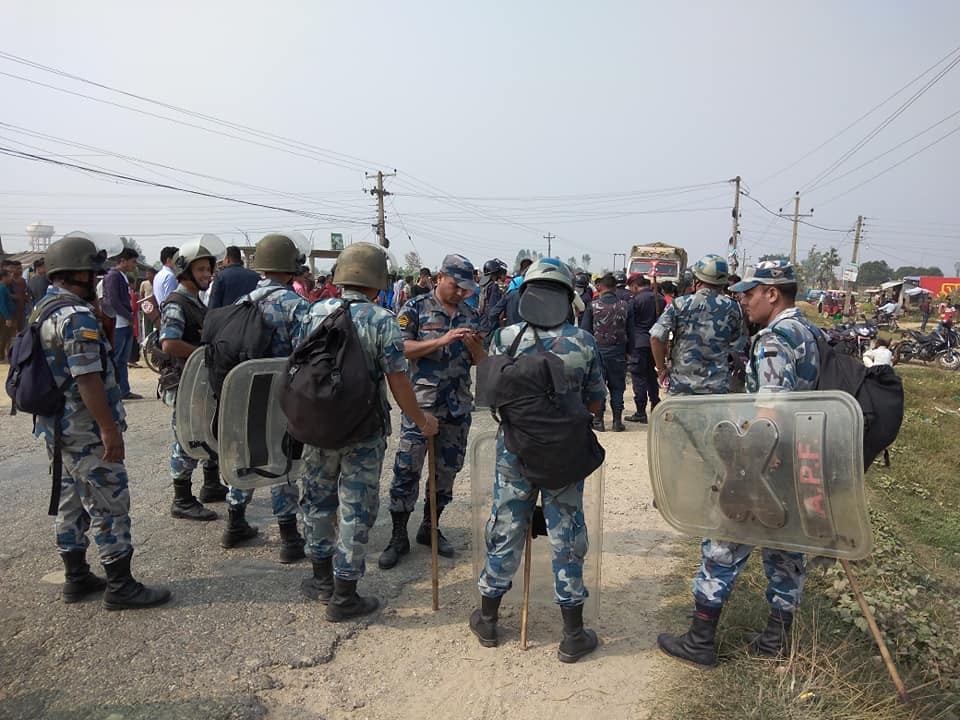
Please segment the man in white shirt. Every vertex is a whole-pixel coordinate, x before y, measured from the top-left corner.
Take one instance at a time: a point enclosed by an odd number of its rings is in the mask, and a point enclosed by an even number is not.
[[[863,354],[863,362],[866,367],[870,367],[876,365],[893,365],[893,355],[889,348],[889,341],[883,338],[878,338],[874,348],[867,351]]]
[[[154,296],[159,307],[177,287],[178,283],[176,276],[172,269],[173,259],[179,249],[175,247],[164,247],[161,252],[160,259],[163,266],[154,279],[153,288]]]

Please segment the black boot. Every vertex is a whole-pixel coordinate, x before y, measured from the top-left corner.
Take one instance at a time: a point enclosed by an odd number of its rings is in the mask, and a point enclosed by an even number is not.
[[[622,420],[622,410],[614,410],[613,413],[613,419],[612,430],[615,432],[621,432],[625,431],[625,427]]]
[[[228,508],[228,523],[221,537],[220,545],[224,548],[231,548],[258,535],[258,528],[249,525],[245,518],[246,505],[230,505]]]
[[[304,538],[300,535],[296,515],[295,517],[278,520],[278,524],[280,532],[281,542],[279,556],[279,562],[285,564],[293,563],[305,558],[304,548],[305,544]]]
[[[497,628],[498,612],[503,596],[492,598],[481,596],[481,607],[473,611],[469,620],[469,627],[479,640],[482,647],[496,647],[498,643]]]
[[[592,427],[594,431],[601,432],[605,432],[604,415],[603,410],[594,415],[594,418],[592,422]]]
[[[170,591],[165,588],[149,588],[138,582],[132,577],[130,566],[133,553],[104,566],[107,576],[107,585],[103,600],[104,607],[108,610],[136,609],[152,607],[163,604],[169,601],[171,597]]]
[[[431,541],[430,507],[428,502],[424,503],[424,516],[416,536],[416,540],[419,544],[431,547]],[[447,540],[439,529],[439,521],[443,508],[438,507],[437,512],[437,525],[438,523],[437,537],[438,555],[443,557],[450,558],[455,557],[455,552],[451,543]]]
[[[344,580],[334,577],[334,587],[333,594],[326,607],[326,619],[332,622],[339,622],[369,614],[377,610],[380,604],[377,598],[359,596],[356,591],[357,580]]]
[[[766,628],[762,633],[749,633],[745,636],[748,641],[748,650],[751,654],[775,658],[782,658],[788,655],[790,634],[793,618],[793,613],[771,609]]]
[[[645,405],[642,408],[638,402],[637,404],[635,413],[623,419],[629,422],[644,423],[648,422]]]
[[[318,560],[314,560],[312,564],[313,568],[313,575],[301,582],[301,590],[305,597],[325,604],[329,602],[334,592],[333,562],[331,557]]]
[[[380,555],[377,565],[382,569],[390,569],[396,566],[401,555],[409,554],[410,544],[407,532],[407,524],[411,512],[391,512],[393,530],[389,544]]]
[[[563,623],[563,637],[559,646],[558,657],[561,662],[568,663],[574,663],[594,650],[600,643],[595,632],[583,627],[583,605],[572,607],[560,606]]]
[[[174,480],[174,488],[175,496],[171,508],[171,515],[175,518],[204,521],[217,520],[217,513],[204,507],[192,494],[191,487],[191,478],[187,478]]]
[[[220,482],[219,466],[211,466],[205,465],[203,468],[203,476],[204,478],[199,497],[200,502],[205,503],[224,502],[227,496],[228,488]]]
[[[717,662],[715,643],[716,630],[719,619],[718,615],[712,617],[698,611],[694,613],[691,626],[684,635],[675,635],[664,633],[659,635],[657,641],[661,650],[671,656],[706,667],[714,667]]]
[[[103,591],[107,584],[106,580],[92,573],[86,561],[86,550],[76,550],[60,554],[65,567],[65,582],[62,588],[62,598],[65,604],[75,603],[81,600],[87,595]]]

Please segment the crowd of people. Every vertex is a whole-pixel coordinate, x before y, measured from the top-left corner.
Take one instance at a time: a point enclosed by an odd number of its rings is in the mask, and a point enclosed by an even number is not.
[[[303,477],[286,479],[271,487],[272,509],[280,531],[279,562],[311,561],[312,573],[301,583],[304,596],[325,606],[325,617],[335,623],[375,612],[378,599],[358,594],[370,531],[378,515],[380,479],[390,433],[388,391],[402,411],[388,494],[392,533],[377,562],[382,571],[393,569],[411,550],[408,522],[417,507],[429,437],[436,448],[436,495],[424,497],[415,542],[429,546],[435,530],[439,554],[451,558],[457,551],[438,528],[464,462],[474,408],[471,369],[492,356],[550,352],[561,360],[566,385],[592,414],[593,429],[604,432],[607,403],[615,432],[625,431],[624,421],[644,424],[662,395],[727,394],[745,384],[746,392],[805,390],[814,386],[818,372],[816,330],[794,306],[798,285],[790,264],[763,262],[749,280],[735,278],[720,255],[706,255],[693,266],[691,285],[682,291],[640,274],[606,273],[595,280],[551,257],[522,263],[512,278],[505,263],[492,258],[479,269],[464,255],[447,254],[437,272],[422,268],[417,278],[390,276],[385,252],[363,242],[346,247],[329,276],[312,277],[292,235],[274,232],[260,239],[249,270],[236,247],[226,248],[210,235],[161,251],[162,268],[133,291],[130,276],[138,255],[129,249],[114,257],[98,301],[97,285],[106,257],[87,233],[72,233],[52,244],[46,255],[46,287],[33,313],[49,311],[39,328],[46,359],[65,399],[61,415],[37,418],[36,432],[63,461],[55,539],[67,573],[62,598],[68,603],[102,591],[106,609],[139,609],[167,602],[171,593],[136,582],[130,568],[133,552],[127,472],[124,463],[125,399],[135,399],[126,374],[137,303],[159,332],[159,397],[171,410],[169,469],[174,489],[170,514],[176,520],[210,522],[219,516],[208,505],[225,501],[228,515],[219,543],[230,551],[258,535],[244,514],[254,492],[224,485],[216,461],[199,462],[185,452],[177,431],[176,400],[185,361],[201,343],[205,318],[212,308],[252,302],[273,332],[269,356],[288,357],[344,303],[359,337],[370,375],[380,387],[383,420],[370,436],[338,448],[306,447]],[[481,601],[468,626],[486,648],[497,645],[498,608],[518,569],[529,525],[540,512],[552,547],[556,597],[562,620],[559,660],[573,663],[594,650],[600,640],[583,624],[583,605],[589,593],[582,574],[589,543],[583,508],[584,477],[556,490],[525,478],[521,458],[505,446],[503,430],[498,436],[492,512],[486,527],[486,558],[478,583]],[[720,613],[752,547],[708,538],[694,583],[695,611],[690,629],[682,635],[661,634],[658,643],[665,653],[706,666],[716,663],[714,636]],[[761,655],[782,656],[803,590],[804,560],[801,554],[764,548],[771,620],[750,646]],[[93,573],[85,559],[91,528],[106,580]],[[627,373],[632,381],[634,412],[624,418]],[[202,464],[202,485],[194,496],[193,473]],[[8,288],[11,273],[4,267],[0,280]]]

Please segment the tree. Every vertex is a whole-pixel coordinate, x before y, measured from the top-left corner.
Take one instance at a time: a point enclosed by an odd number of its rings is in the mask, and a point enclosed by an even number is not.
[[[759,262],[770,261],[778,261],[789,262],[789,255],[785,254],[773,253],[769,253],[759,257]]]
[[[895,270],[894,278],[899,279],[910,276],[928,276],[943,277],[944,275],[941,269],[935,266],[926,267],[918,266],[901,266]]]
[[[798,282],[804,287],[824,289],[832,286],[836,280],[836,275],[834,269],[840,265],[840,259],[837,250],[833,247],[825,251],[818,251],[815,245],[810,248],[807,258],[801,262],[796,270],[798,274]]]
[[[405,268],[412,272],[416,273],[423,265],[418,252],[416,250],[407,252],[404,256]]]
[[[860,287],[866,287],[877,286],[894,278],[894,270],[889,266],[885,260],[869,261],[860,264],[858,274],[858,278],[857,282]]]
[[[954,263],[955,278],[956,277],[960,277],[960,261],[958,261]],[[2,253],[2,246],[0,246],[0,253]]]
[[[567,259],[567,263],[570,267],[571,269],[575,269],[577,266],[577,259],[572,256]]]
[[[133,237],[120,236],[123,247],[132,249],[138,253],[140,262],[146,263],[146,257],[144,252],[138,242]]]
[[[591,262],[591,258],[590,254],[586,253],[581,256],[582,267],[585,271],[589,271],[589,266]]]

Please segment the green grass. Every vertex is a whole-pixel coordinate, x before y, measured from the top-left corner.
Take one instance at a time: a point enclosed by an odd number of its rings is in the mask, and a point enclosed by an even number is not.
[[[960,461],[957,442],[960,436],[960,374],[919,366],[897,367],[904,381],[907,404],[905,421],[892,452],[892,468],[876,464],[865,477],[876,544],[871,558],[854,564],[855,572],[912,697],[909,706],[900,703],[840,567],[810,570],[803,604],[795,623],[791,657],[782,664],[753,658],[744,653],[744,632],[763,628],[768,610],[763,595],[766,584],[759,558],[752,558],[723,614],[718,635],[722,662],[716,670],[701,670],[677,662],[672,683],[654,716],[664,718],[771,718],[904,720],[915,719],[957,720],[960,716]],[[688,626],[691,601],[688,584],[699,562],[699,543],[693,540],[681,552],[680,572],[670,589],[670,599],[661,612],[661,627],[680,632]]]

